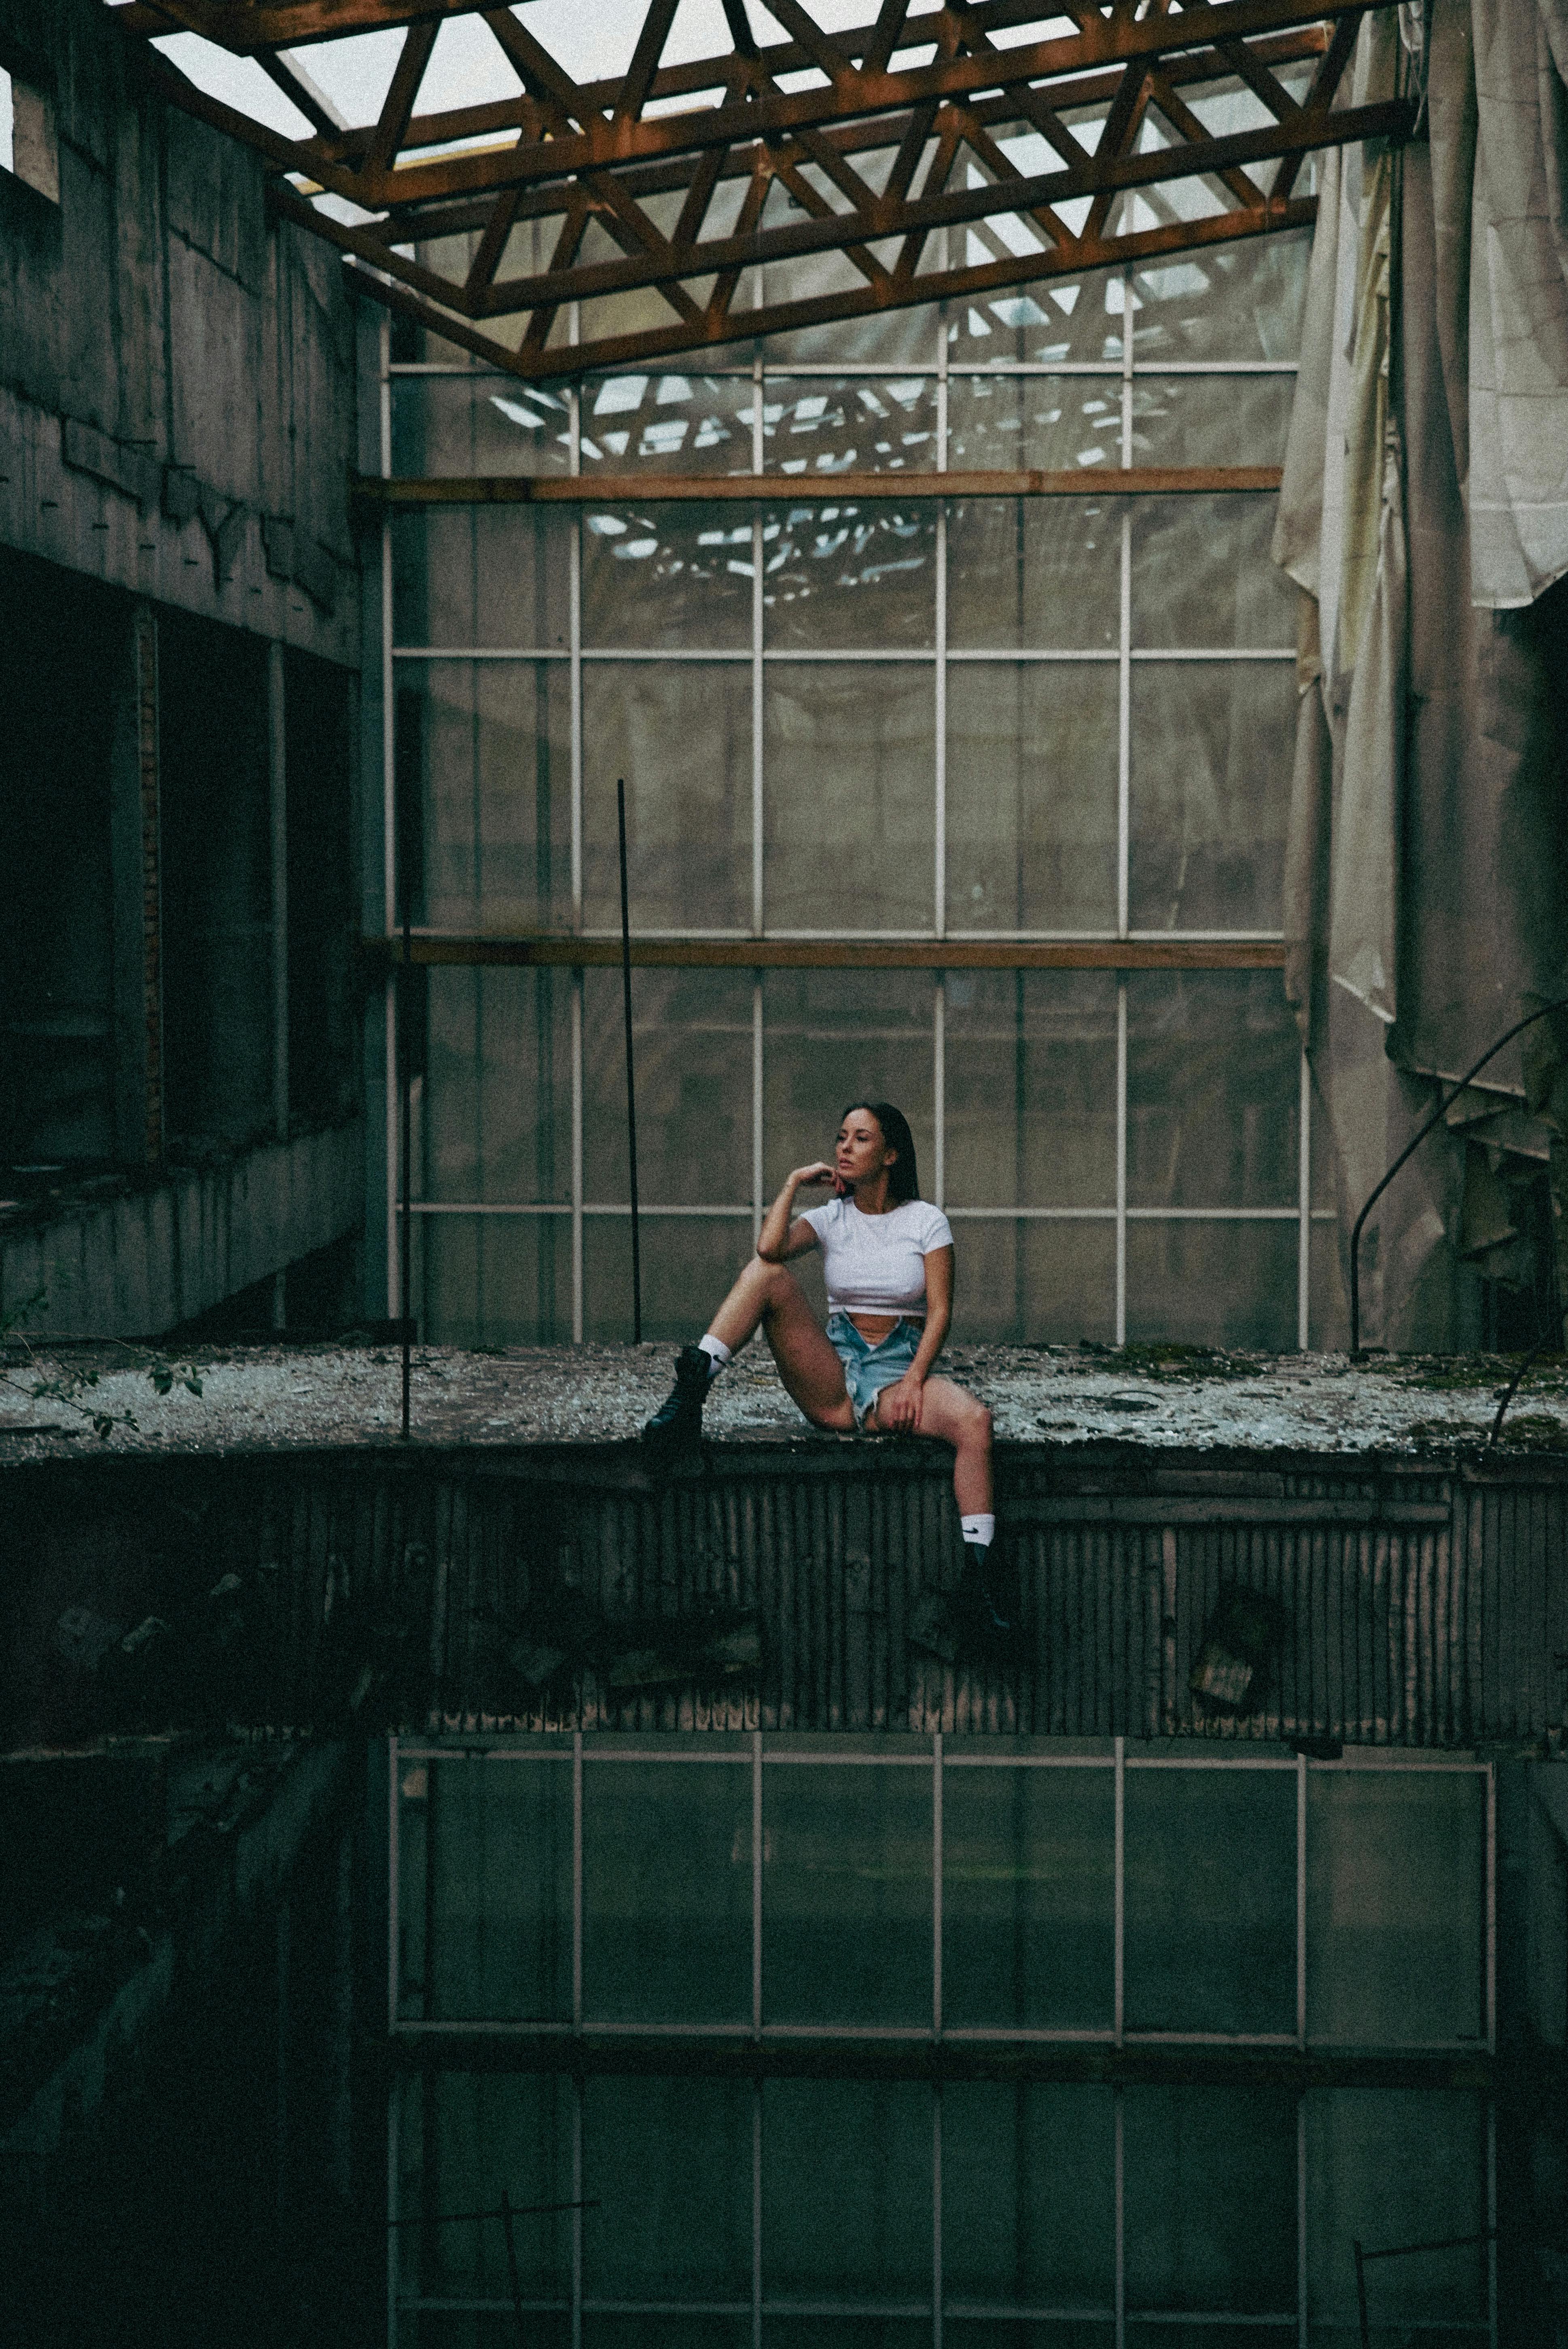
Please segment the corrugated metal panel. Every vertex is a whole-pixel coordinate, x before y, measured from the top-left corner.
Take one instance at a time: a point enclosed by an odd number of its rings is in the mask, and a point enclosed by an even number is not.
[[[1276,1469],[1022,1451],[1002,1459],[1001,1520],[1019,1563],[1028,1638],[1023,1662],[952,1671],[909,1643],[907,1627],[921,1591],[957,1574],[958,1532],[946,1475],[922,1473],[896,1454],[827,1445],[813,1451],[716,1446],[708,1473],[651,1490],[624,1447],[531,1455],[421,1451],[52,1465],[13,1478],[5,1640],[13,1743],[90,1732],[92,1692],[70,1682],[50,1644],[64,1609],[87,1605],[117,1622],[159,1614],[188,1645],[189,1689],[225,1717],[296,1725],[338,1713],[369,1659],[379,1676],[371,1705],[410,1725],[843,1730],[1074,1736],[1199,1734],[1228,1741],[1286,1737],[1431,1747],[1541,1738],[1563,1725],[1568,1479],[1555,1461],[1511,1463],[1493,1476],[1306,1461]],[[532,1605],[566,1591],[615,1627],[693,1618],[708,1607],[756,1612],[764,1660],[749,1680],[618,1691],[588,1673],[543,1710],[506,1659]],[[1208,1713],[1188,1685],[1212,1607],[1232,1584],[1268,1593],[1288,1627],[1261,1710],[1241,1720]],[[244,1634],[215,1667],[200,1642],[204,1595],[229,1570],[241,1575]]]

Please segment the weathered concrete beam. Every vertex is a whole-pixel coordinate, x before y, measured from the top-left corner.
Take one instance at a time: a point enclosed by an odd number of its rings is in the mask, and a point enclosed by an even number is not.
[[[43,1299],[25,1319],[27,1335],[150,1336],[175,1327],[356,1228],[362,1208],[363,1135],[357,1120],[282,1143],[265,1144],[217,1168],[177,1174],[148,1187],[72,1206],[50,1220],[0,1230],[0,1317],[16,1313],[32,1298]]]

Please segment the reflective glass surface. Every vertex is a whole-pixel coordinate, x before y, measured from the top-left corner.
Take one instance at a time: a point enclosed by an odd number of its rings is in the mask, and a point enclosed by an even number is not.
[[[1060,662],[1034,665],[986,662],[952,663],[948,672],[947,919],[950,932],[1114,932],[1116,918],[1118,678],[1115,665]]]
[[[1129,2030],[1293,2034],[1296,2027],[1296,1785],[1293,1770],[1128,1769],[1126,1784],[1126,2018]]]
[[[930,932],[934,890],[934,807],[930,786],[935,695],[929,667],[904,665],[771,664],[764,678],[764,905],[770,930]]]
[[[772,1765],[763,1778],[763,2013],[767,2022],[929,2025],[931,2010],[931,1791],[929,1774],[916,1767],[816,1762]]]
[[[1288,2091],[1251,2085],[1242,2089],[1173,2086],[1134,2086],[1124,2095],[1127,2290],[1128,2310],[1252,2314],[1293,2313],[1296,2302],[1296,2104]]]
[[[412,2020],[506,2018],[546,2021],[569,2017],[571,2006],[572,1772],[560,1761],[471,1761],[461,1756],[406,1764],[399,1787],[400,1914],[420,1938],[418,1949],[405,1947],[400,1971],[400,2014]]]
[[[971,1766],[943,1770],[943,2027],[1109,2029],[1114,2020],[1114,1776],[1107,1769],[1041,1768],[1033,1770]]]
[[[1129,920],[1136,930],[1268,931],[1281,922],[1287,806],[1297,699],[1293,663],[1134,663],[1131,681]]]
[[[571,977],[566,971],[436,967],[425,972],[425,1076],[420,1106],[421,1197],[442,1201],[566,1201],[570,1195],[570,1115],[563,1115],[563,1092],[569,1101]]]
[[[769,372],[763,401],[764,469],[771,472],[828,474],[843,471],[931,471],[937,463],[937,383],[934,376],[851,378],[792,378]]]
[[[572,780],[569,670],[566,662],[473,662],[446,659],[400,662],[394,670],[396,784],[401,807],[423,811],[417,866],[406,875],[411,920],[421,926],[468,932],[562,926],[570,908]]]
[[[1484,2033],[1485,1783],[1474,1773],[1380,1773],[1349,1771],[1314,1774],[1308,1783],[1308,2029],[1313,2039],[1345,2044],[1474,2042]]]
[[[628,649],[705,650],[749,647],[752,633],[753,525],[746,509],[729,502],[711,506],[651,502],[644,507],[587,505],[582,516],[582,620],[584,647]]]
[[[753,1043],[753,982],[748,973],[638,969],[633,972],[633,1035],[639,1093],[639,1179],[640,1202],[662,1206],[749,1202],[753,1186],[751,1097]],[[620,973],[602,968],[584,973],[584,1195],[595,1204],[628,1202],[624,1005]]]
[[[745,930],[751,922],[752,679],[746,664],[586,664],[583,678],[584,793],[583,798],[584,916],[587,927],[618,930],[620,918],[617,779],[626,781],[629,911],[634,931]]]
[[[1116,649],[1119,640],[1121,536],[1119,502],[1102,493],[1075,499],[964,498],[951,502],[948,523],[948,640],[955,649]]]
[[[765,645],[774,649],[929,648],[935,639],[936,512],[930,503],[907,509],[880,501],[874,504],[847,502],[771,509],[762,529]]]
[[[1296,1204],[1299,1051],[1293,1019],[1276,975],[1271,972],[1137,973],[1127,979],[1127,1195],[1130,1206],[1238,1207],[1288,1206]]]
[[[749,2021],[752,2003],[752,1805],[750,1770],[745,1763],[691,1764],[598,1761],[586,1766],[584,1785],[584,2012],[587,2021],[641,2021],[652,2012],[676,2022]]]
[[[1116,980],[1109,972],[950,972],[945,976],[947,1183],[950,1197],[973,1206],[1111,1206],[1116,1195]]]

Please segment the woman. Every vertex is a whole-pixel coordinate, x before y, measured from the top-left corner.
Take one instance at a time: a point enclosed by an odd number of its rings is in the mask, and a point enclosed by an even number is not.
[[[832,1163],[821,1161],[794,1170],[766,1214],[753,1258],[732,1287],[702,1340],[679,1354],[673,1392],[643,1430],[643,1443],[660,1465],[701,1439],[702,1404],[711,1381],[761,1325],[788,1392],[813,1423],[829,1430],[916,1433],[946,1441],[954,1449],[954,1488],[967,1555],[960,1591],[963,1613],[977,1629],[999,1637],[1011,1631],[1013,1609],[1004,1602],[990,1555],[994,1535],[991,1413],[974,1396],[931,1371],[951,1324],[954,1253],[950,1225],[941,1211],[919,1200],[914,1143],[907,1121],[892,1103],[853,1103],[842,1115]],[[830,1311],[825,1334],[786,1265],[815,1247],[823,1251]],[[829,1188],[830,1202],[794,1216],[797,1191]]]

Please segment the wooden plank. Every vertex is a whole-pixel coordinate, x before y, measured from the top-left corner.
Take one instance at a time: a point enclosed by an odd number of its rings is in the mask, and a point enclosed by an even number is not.
[[[1283,968],[1284,949],[1282,942],[1247,939],[1199,941],[1179,939],[1010,941],[633,938],[630,960],[640,968],[742,969],[1265,969]],[[416,936],[410,941],[410,960],[416,967],[600,968],[620,964],[618,939],[563,936]],[[367,963],[379,972],[401,962],[401,941],[396,936],[367,936],[361,946]]]
[[[1282,467],[1255,465],[898,473],[857,471],[822,476],[688,475],[624,472],[576,477],[517,475],[386,479],[356,474],[350,481],[351,494],[367,503],[398,509],[473,504],[563,505],[746,502],[888,502],[903,504],[933,498],[1044,498],[1274,492],[1281,486]]]

